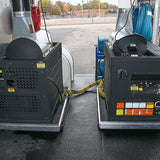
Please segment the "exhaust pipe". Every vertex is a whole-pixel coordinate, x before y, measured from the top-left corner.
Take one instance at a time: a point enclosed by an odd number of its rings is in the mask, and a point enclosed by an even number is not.
[[[26,11],[30,11],[30,0],[12,0],[13,8],[13,10],[14,12],[23,11],[21,12]]]
[[[13,10],[13,33],[12,38],[13,40],[20,37],[24,37],[34,39],[36,39],[34,26],[33,23],[31,15],[31,9],[30,0],[12,0]]]

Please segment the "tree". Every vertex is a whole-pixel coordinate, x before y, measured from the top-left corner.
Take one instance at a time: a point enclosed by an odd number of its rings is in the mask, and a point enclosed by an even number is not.
[[[49,15],[52,10],[52,5],[50,1],[51,0],[43,0],[42,3],[42,5],[40,5],[41,12],[49,13]],[[40,3],[41,3],[41,2],[40,1]],[[44,8],[41,8],[42,7]]]
[[[52,6],[53,11],[53,15],[61,15],[62,13],[60,8],[58,4],[56,4]]]
[[[77,8],[78,11],[82,9],[80,8],[82,8],[80,4],[78,4],[76,8]]]
[[[109,4],[109,8],[112,9],[113,9],[113,5],[111,4]]]
[[[104,2],[104,4],[106,7],[107,10],[109,7],[109,3],[108,2]]]
[[[66,7],[67,7],[67,9],[70,13],[74,11],[75,10],[75,6],[69,3],[68,3]]]
[[[63,11],[64,9],[64,14],[68,14],[68,11],[66,6],[64,5]]]
[[[109,5],[107,2],[102,2],[104,3],[100,3],[100,8],[103,9],[108,9]]]
[[[104,3],[100,3],[100,8],[102,9],[106,9],[106,7]]]
[[[99,0],[90,0],[89,7],[93,9],[98,9],[99,7]]]
[[[88,8],[89,7],[89,9],[92,9],[90,6],[87,6],[90,4],[88,3],[84,3],[83,5],[83,9],[88,9]]]
[[[114,5],[113,4],[113,9],[116,10],[118,9],[118,6]]]
[[[64,2],[58,1],[55,3],[60,7],[61,11],[61,12],[63,15],[68,13],[68,12],[65,5],[64,6]]]

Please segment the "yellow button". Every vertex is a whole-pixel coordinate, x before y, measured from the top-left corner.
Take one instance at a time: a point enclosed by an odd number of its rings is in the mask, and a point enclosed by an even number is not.
[[[139,91],[143,91],[143,88],[139,88]]]
[[[147,104],[147,108],[154,108],[154,105],[152,104]]]
[[[4,71],[0,70],[0,74],[1,73]]]
[[[123,115],[124,114],[124,110],[122,109],[117,109],[116,111],[116,115]]]

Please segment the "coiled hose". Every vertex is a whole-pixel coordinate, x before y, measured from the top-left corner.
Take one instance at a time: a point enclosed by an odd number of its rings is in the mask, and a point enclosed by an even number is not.
[[[105,80],[101,79],[89,85],[82,89],[78,90],[68,90],[64,91],[64,96],[71,96],[75,94],[80,94],[84,93],[91,88],[97,85],[98,85],[98,90],[100,95],[104,98],[105,98],[105,94],[102,88],[103,88],[103,81]]]
[[[138,16],[137,16],[139,13],[139,8],[137,7],[133,7],[132,14],[132,20],[133,28],[133,32],[135,32],[137,23]]]
[[[132,14],[133,30],[133,32],[144,36],[149,41],[151,40],[152,36],[152,16],[153,12],[151,6],[147,4],[141,3],[140,8],[137,8],[139,7],[133,9]]]
[[[102,78],[101,80],[98,87],[98,91],[101,97],[104,98],[105,98],[105,94],[103,90],[103,88],[104,80]]]

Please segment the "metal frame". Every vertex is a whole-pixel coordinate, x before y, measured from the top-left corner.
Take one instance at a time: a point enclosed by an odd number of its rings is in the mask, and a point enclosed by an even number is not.
[[[55,123],[55,125],[53,121],[53,124],[37,124],[21,123],[1,123],[0,121],[0,130],[4,130],[21,131],[34,131],[51,132],[60,132],[63,125],[63,122],[67,107],[68,99],[68,97],[66,97],[64,101],[63,106],[61,109],[61,113],[58,120],[58,123]]]
[[[98,124],[99,128],[104,130],[107,129],[123,129],[132,130],[136,129],[143,130],[160,130],[160,120],[159,122],[155,121],[156,122],[150,122],[134,121],[135,122],[131,121],[108,121],[107,119],[108,115],[107,117],[107,110],[106,112],[106,116],[105,114],[106,120],[102,120],[102,116],[101,107],[106,107],[105,105],[103,106],[101,105],[100,107],[100,96],[98,91],[98,87],[97,89],[97,98],[98,114]]]

